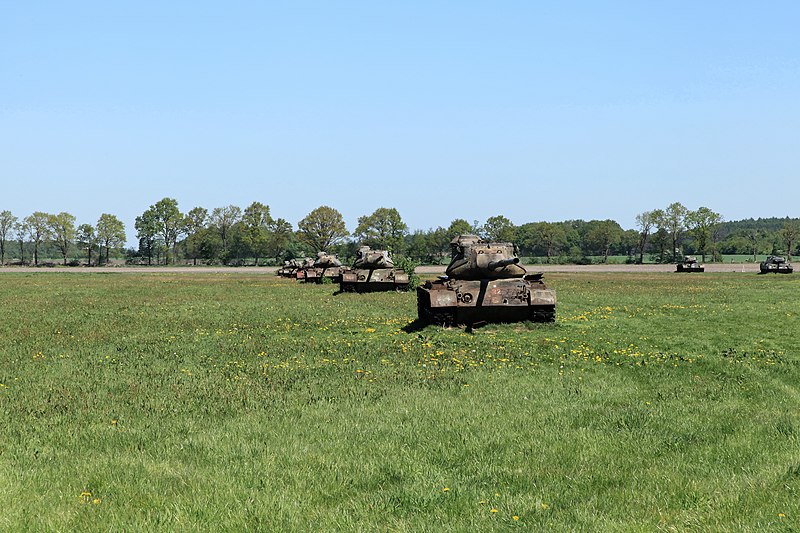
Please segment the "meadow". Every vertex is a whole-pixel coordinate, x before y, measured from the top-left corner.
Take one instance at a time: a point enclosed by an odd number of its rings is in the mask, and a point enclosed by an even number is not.
[[[414,293],[334,294],[334,285],[309,286],[263,274],[43,273],[0,274],[0,530],[331,530],[462,531],[519,529],[606,531],[792,531],[800,527],[800,320],[800,277],[745,274],[604,273],[548,274],[545,281],[559,292],[557,323],[493,325],[470,332],[417,325]]]

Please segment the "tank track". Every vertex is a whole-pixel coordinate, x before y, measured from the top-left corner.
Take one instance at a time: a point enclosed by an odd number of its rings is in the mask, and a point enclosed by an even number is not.
[[[555,309],[531,309],[531,321],[536,322],[555,322],[556,317],[556,313]]]

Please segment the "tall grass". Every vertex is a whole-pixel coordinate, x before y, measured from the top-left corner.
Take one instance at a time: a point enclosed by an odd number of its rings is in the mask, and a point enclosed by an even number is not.
[[[144,529],[369,530],[488,530],[509,528],[603,530],[789,530],[799,521],[800,457],[798,278],[731,274],[577,274],[547,275],[560,296],[556,325],[511,324],[488,327],[471,332],[416,326],[414,293],[334,294],[331,286],[306,286],[260,274],[60,274],[0,275],[0,530]]]

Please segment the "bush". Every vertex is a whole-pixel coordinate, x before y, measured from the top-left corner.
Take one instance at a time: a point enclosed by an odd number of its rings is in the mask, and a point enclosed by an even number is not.
[[[420,283],[420,279],[415,270],[419,263],[408,257],[403,257],[397,262],[396,266],[406,272],[409,279],[408,290],[410,291],[415,289]]]

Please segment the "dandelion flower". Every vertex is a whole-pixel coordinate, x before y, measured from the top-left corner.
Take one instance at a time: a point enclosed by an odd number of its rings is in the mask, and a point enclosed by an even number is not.
[[[495,508],[493,508],[489,511],[492,513],[496,513],[499,511]]]
[[[443,490],[443,492],[448,492],[451,490],[447,487],[445,487],[441,490]]]
[[[516,515],[515,515],[512,517],[514,521],[519,521],[520,517]]]

